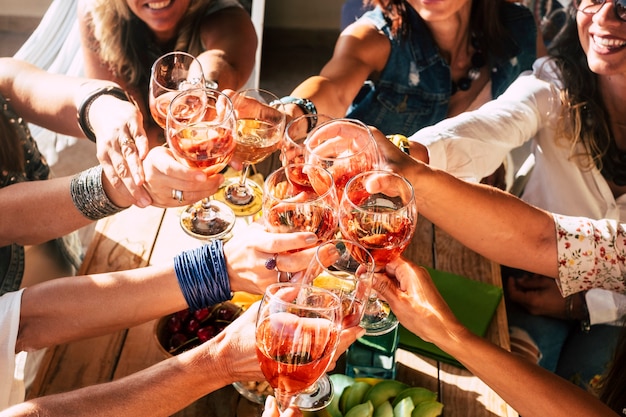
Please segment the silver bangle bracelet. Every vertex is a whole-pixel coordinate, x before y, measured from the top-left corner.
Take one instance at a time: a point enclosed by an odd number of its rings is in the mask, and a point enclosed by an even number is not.
[[[94,221],[104,218],[122,211],[124,208],[118,206],[113,203],[106,194],[103,188],[102,181],[102,176],[103,170],[102,166],[97,166],[88,169],[77,174],[72,178],[70,186],[70,194],[76,208],[87,218]]]

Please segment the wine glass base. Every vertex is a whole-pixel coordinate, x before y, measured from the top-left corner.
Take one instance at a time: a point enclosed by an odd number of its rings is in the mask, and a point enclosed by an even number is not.
[[[331,401],[334,395],[333,387],[331,381],[325,373],[312,387],[311,392],[302,392],[295,397],[293,402],[300,410],[307,411],[317,411],[326,407]]]
[[[203,202],[199,201],[187,207],[180,215],[180,223],[183,230],[189,235],[197,239],[204,240],[209,240],[218,239],[227,240],[234,225],[236,220],[235,214],[227,205],[219,201],[211,200],[209,209],[207,209]],[[210,218],[204,219],[202,211],[209,210],[213,212],[207,216]]]
[[[246,193],[236,192],[240,182],[238,177],[233,177],[225,181],[213,198],[225,204],[234,212],[236,216],[250,216],[259,212],[262,207],[262,201],[263,189],[255,181],[247,179],[245,185],[246,189]]]
[[[366,314],[363,318],[360,324],[366,331],[365,336],[378,336],[383,335],[392,331],[397,327],[399,323],[398,320],[392,312],[388,315],[383,317],[379,316],[369,316]]]

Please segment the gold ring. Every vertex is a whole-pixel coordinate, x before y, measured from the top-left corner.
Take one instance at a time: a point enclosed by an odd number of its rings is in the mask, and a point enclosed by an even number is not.
[[[120,141],[120,146],[128,146],[132,144],[135,144],[135,140],[134,139],[129,137],[126,137]]]

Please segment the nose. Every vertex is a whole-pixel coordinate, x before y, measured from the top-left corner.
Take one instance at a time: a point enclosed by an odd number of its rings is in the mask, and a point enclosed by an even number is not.
[[[621,24],[622,21],[617,17],[617,12],[614,5],[613,1],[609,0],[605,0],[600,7],[600,8],[593,16],[594,22],[599,23],[606,24],[611,22]]]

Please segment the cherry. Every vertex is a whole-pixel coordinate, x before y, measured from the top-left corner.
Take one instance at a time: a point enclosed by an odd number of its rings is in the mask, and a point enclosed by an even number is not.
[[[194,318],[191,318],[186,324],[185,329],[189,334],[193,334],[197,331],[200,326],[200,322]]]
[[[193,313],[194,317],[200,322],[201,322],[208,318],[210,313],[208,308],[204,308],[199,310],[198,310]]]
[[[167,328],[169,332],[173,334],[176,333],[180,331],[182,327],[182,322],[178,316],[174,315],[169,318],[169,319],[167,323]]]
[[[178,348],[188,340],[187,336],[181,333],[174,333],[171,337],[169,341],[169,349],[170,351],[174,350]]]
[[[219,332],[220,331],[216,331],[215,327],[211,325],[207,325],[207,326],[199,328],[196,333],[196,335],[200,341],[202,343],[203,343],[212,338],[216,336]]]

